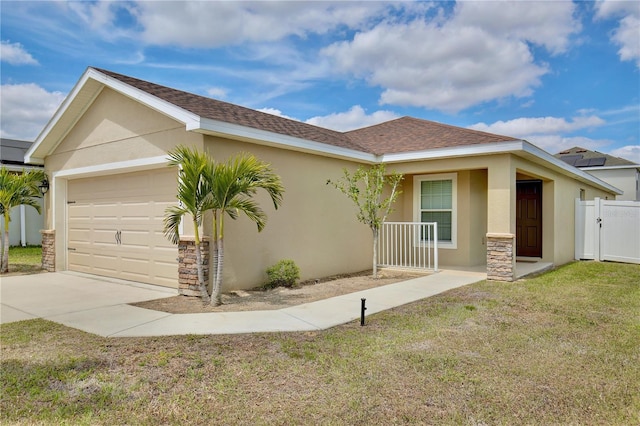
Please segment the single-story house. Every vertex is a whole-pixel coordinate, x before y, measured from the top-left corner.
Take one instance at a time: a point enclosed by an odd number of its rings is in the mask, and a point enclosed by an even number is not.
[[[626,201],[640,201],[640,164],[634,163],[625,159],[579,147],[574,147],[556,154],[554,156],[571,165],[581,169],[610,184],[623,191],[623,194],[616,196],[615,200]]]
[[[246,218],[226,222],[224,291],[254,287],[265,282],[267,268],[282,259],[291,258],[300,266],[302,280],[371,269],[372,236],[368,227],[357,222],[354,205],[326,181],[339,179],[344,169],[354,170],[360,165],[385,164],[388,171],[404,173],[403,192],[391,220],[410,222],[436,218],[439,224],[439,260],[441,267],[487,267],[489,278],[513,281],[517,258],[560,265],[574,259],[574,201],[582,192],[588,199],[620,195],[620,190],[558,159],[526,141],[407,117],[348,132],[334,131],[163,86],[102,69],[88,68],[27,153],[26,162],[44,165],[52,186],[46,196],[45,250],[50,255],[49,269],[77,271],[174,287],[178,287],[178,248],[163,237],[162,222],[165,208],[175,202],[176,170],[167,166],[167,152],[182,143],[207,151],[220,162],[239,152],[250,152],[269,163],[282,180],[286,191],[282,207],[275,211],[264,193],[258,199],[270,219],[262,233]],[[189,224],[184,224],[184,235],[190,235]],[[205,234],[212,232],[207,222]]]
[[[11,220],[9,226],[9,242],[10,246],[15,246],[40,245],[42,240],[40,232],[43,228],[44,222],[44,216],[32,207],[22,205],[13,208],[10,214]],[[36,168],[41,169],[43,165],[28,165],[24,163],[25,154],[34,142],[2,138],[0,140],[0,166],[16,173],[20,173]],[[0,229],[4,230],[4,217],[0,215]],[[38,201],[42,210],[42,198]]]

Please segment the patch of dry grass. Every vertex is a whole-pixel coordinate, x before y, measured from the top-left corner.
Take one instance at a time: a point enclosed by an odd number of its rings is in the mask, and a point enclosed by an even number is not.
[[[2,367],[0,378],[0,418],[3,423],[86,424],[548,424],[640,424],[640,265],[584,262],[572,264],[535,278],[514,283],[482,282],[370,317],[363,328],[356,322],[321,332],[224,336],[190,336],[147,338],[101,338],[39,319],[2,326]]]

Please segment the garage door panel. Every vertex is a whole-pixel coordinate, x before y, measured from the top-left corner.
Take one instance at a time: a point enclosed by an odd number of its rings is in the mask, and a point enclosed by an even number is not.
[[[168,206],[175,204],[176,171],[168,168],[164,169],[69,181],[68,198],[72,201],[68,209],[68,246],[76,251],[69,252],[68,261],[69,269],[173,287],[177,287],[177,247],[167,240],[163,231],[164,212]]]

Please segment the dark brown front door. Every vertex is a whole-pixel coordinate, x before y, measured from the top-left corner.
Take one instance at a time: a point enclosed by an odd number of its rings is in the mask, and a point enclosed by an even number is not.
[[[542,181],[523,181],[517,183],[516,233],[516,256],[529,257],[542,257]]]

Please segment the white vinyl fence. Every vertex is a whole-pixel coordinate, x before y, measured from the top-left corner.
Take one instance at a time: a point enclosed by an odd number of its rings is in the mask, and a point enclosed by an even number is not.
[[[575,258],[614,261],[628,263],[640,263],[640,202],[628,201],[603,200],[596,197],[594,201],[586,201],[576,200],[575,216]]]

